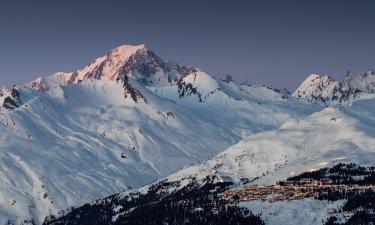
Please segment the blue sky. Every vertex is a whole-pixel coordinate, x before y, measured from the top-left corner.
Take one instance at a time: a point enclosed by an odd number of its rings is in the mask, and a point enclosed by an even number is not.
[[[374,40],[375,5],[373,1],[317,0],[313,1],[303,0],[221,1],[206,0],[174,1],[170,0],[150,1],[130,1],[110,0],[106,1],[86,0],[46,1],[42,0],[30,1],[13,0],[0,2],[0,85],[7,85],[26,82],[38,76],[50,74],[59,71],[71,71],[81,68],[95,58],[104,54],[112,48],[122,44],[145,44],[163,58],[199,67],[213,75],[220,76],[231,75],[237,80],[295,89],[302,80],[310,73],[330,74],[337,79],[341,79],[347,71],[360,72],[375,68],[373,54],[375,49]]]

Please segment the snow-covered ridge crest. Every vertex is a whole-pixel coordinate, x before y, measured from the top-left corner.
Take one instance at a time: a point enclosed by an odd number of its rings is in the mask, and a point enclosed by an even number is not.
[[[133,45],[123,45],[112,50],[104,56],[96,59],[82,69],[69,73],[59,72],[46,77],[41,77],[31,82],[24,85],[24,86],[38,91],[47,92],[62,86],[75,85],[86,80],[95,80],[121,82],[124,89],[124,98],[131,97],[136,103],[140,100],[147,102],[139,88],[132,85],[136,84],[145,87],[155,92],[162,97],[176,101],[183,101],[187,103],[185,104],[206,103],[209,98],[213,104],[217,105],[217,103],[222,102],[222,98],[230,98],[238,100],[252,96],[250,100],[255,100],[260,104],[259,99],[264,99],[264,94],[274,99],[287,99],[288,94],[280,98],[280,91],[274,89],[275,93],[264,93],[257,87],[251,88],[248,84],[244,85],[240,85],[233,81],[219,79],[206,73],[201,70],[191,66],[181,66],[176,63],[163,60],[143,45],[131,46]]]

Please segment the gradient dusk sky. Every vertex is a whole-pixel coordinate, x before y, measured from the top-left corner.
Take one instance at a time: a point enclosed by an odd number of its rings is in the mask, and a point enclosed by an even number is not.
[[[375,1],[317,0],[273,0],[246,1],[194,0],[185,1],[171,0],[136,0],[129,1],[123,0],[81,0],[47,1],[14,0],[0,2],[0,85],[7,85],[27,82],[39,76],[43,76],[59,71],[71,72],[84,66],[93,59],[106,53],[112,48],[124,44],[138,44],[143,43],[163,58],[181,63],[194,65],[213,75],[221,77],[228,73],[237,80],[288,88],[294,90],[309,73],[330,74],[336,79],[342,79],[348,69],[354,72],[362,72],[375,68]]]

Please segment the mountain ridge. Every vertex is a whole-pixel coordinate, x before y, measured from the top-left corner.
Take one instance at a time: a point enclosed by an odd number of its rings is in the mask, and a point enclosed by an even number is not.
[[[105,55],[95,59],[85,67],[79,70],[73,72],[67,73],[60,72],[44,78],[41,77],[25,85],[28,87],[39,90],[47,90],[51,87],[55,87],[61,85],[67,85],[77,83],[87,79],[112,80],[120,80],[124,81],[126,77],[135,79],[147,86],[161,87],[173,84],[179,84],[181,89],[183,85],[183,80],[187,75],[202,71],[192,66],[183,66],[169,61],[165,61],[155,54],[154,52],[147,48],[145,44],[140,45],[124,45],[114,48]],[[354,74],[349,72],[342,81],[335,81],[328,75],[311,74],[305,79],[293,93],[292,96],[304,102],[316,104],[327,105],[350,104],[355,101],[362,98],[372,98],[375,91],[375,73],[371,70],[364,73]]]
[[[50,86],[54,87],[60,85],[67,85],[81,82],[83,80],[87,79],[110,80],[114,81],[119,80],[123,80],[127,77],[131,77],[147,85],[154,85],[158,86],[176,82],[184,76],[197,71],[197,69],[191,66],[181,66],[176,63],[163,60],[143,44],[139,45],[124,45],[114,48],[105,55],[95,59],[89,64],[83,68],[69,73],[61,72],[45,77],[46,78],[40,77],[25,85],[28,87],[41,90],[48,90]]]

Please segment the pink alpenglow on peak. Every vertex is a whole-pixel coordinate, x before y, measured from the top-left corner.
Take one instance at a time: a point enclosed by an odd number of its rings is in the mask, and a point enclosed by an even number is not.
[[[123,45],[112,50],[106,55],[102,57],[96,59],[91,63],[87,66],[81,70],[75,72],[72,77],[71,82],[75,83],[81,80],[91,78],[103,80],[115,80],[121,75],[121,69],[128,61],[131,56],[135,54],[142,49],[146,49],[144,44],[139,45]]]
[[[143,44],[139,45],[123,45],[113,49],[107,54],[101,57],[95,59],[89,64],[82,69],[69,73],[58,73],[45,78],[40,78],[28,84],[28,87],[40,90],[48,90],[52,87],[60,85],[65,85],[74,84],[87,79],[91,79],[113,81],[122,80],[130,78],[135,80],[147,86],[163,86],[178,82],[182,78],[197,71],[197,69],[191,66],[181,66],[176,63],[165,61],[158,56]]]

